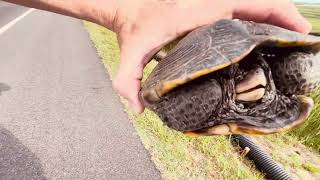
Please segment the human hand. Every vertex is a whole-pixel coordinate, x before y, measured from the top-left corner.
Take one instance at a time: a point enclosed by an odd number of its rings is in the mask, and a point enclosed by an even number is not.
[[[100,0],[78,1],[44,0],[4,0],[9,2],[31,7],[37,8],[91,21],[104,26],[116,32],[121,50],[121,61],[117,76],[113,82],[114,89],[121,95],[128,99],[131,104],[137,112],[142,112],[144,108],[139,100],[138,95],[141,85],[140,85],[143,73],[143,69],[153,55],[161,49],[161,47],[178,37],[183,35],[198,27],[213,23],[221,19],[230,19],[235,18],[267,23],[283,27],[292,30],[307,33],[311,30],[311,26],[299,13],[292,2],[288,0],[226,0],[222,1],[216,0]]]
[[[161,47],[178,37],[183,35],[198,27],[213,23],[221,19],[230,19],[235,18],[267,23],[304,33],[308,33],[311,29],[311,25],[301,16],[292,2],[287,0],[258,0],[254,1],[246,0],[227,0],[223,1],[215,0],[119,0],[117,10],[114,16],[112,28],[117,34],[121,52],[121,56],[120,64],[117,76],[113,81],[114,88],[119,94],[128,99],[132,107],[138,112],[142,112],[144,108],[138,97],[141,86],[141,81],[143,74],[143,69],[155,53],[159,51]]]

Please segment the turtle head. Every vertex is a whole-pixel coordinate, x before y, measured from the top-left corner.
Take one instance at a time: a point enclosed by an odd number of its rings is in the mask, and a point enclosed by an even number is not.
[[[236,83],[235,89],[236,95],[236,99],[239,101],[248,102],[252,102],[257,101],[263,98],[264,95],[266,90],[265,88],[267,84],[267,79],[265,75],[264,71],[262,68],[258,67],[253,69],[248,72],[242,80]]]

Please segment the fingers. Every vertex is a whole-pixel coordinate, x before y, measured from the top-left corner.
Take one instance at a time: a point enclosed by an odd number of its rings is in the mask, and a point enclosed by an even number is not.
[[[120,64],[116,78],[113,81],[113,87],[118,93],[129,101],[131,107],[138,113],[143,113],[144,107],[139,97],[139,92],[141,88],[141,81],[143,77],[143,69],[148,62],[155,53],[160,49],[161,45],[156,46],[148,41],[144,41],[140,38],[135,38],[140,36],[135,36],[121,40],[120,49],[121,49],[120,60]]]
[[[133,32],[131,31],[124,33],[118,34],[118,41],[120,45],[121,54],[120,55],[120,64],[116,78],[113,81],[113,86],[116,91],[122,96],[128,100],[132,108],[138,113],[142,113],[144,109],[144,106],[140,100],[139,96],[139,92],[141,88],[141,81],[143,77],[143,69],[155,53],[159,51],[164,44],[169,41],[167,37],[163,37],[161,33],[155,34],[156,30],[144,28],[150,31]],[[152,36],[146,36],[146,34],[152,34],[149,32],[153,32]]]
[[[309,33],[312,28],[311,24],[300,14],[294,4],[290,1],[286,0],[272,1],[258,0],[254,1],[246,0],[240,0],[237,5],[233,13],[233,18],[236,18],[245,20],[249,20],[257,22],[261,22],[271,24],[285,28],[303,33]]]
[[[131,107],[138,113],[139,113],[143,112],[144,108],[142,104],[139,99],[138,95],[141,87],[141,81],[143,74],[143,65],[141,62],[143,58],[143,53],[139,53],[135,48],[124,48],[126,49],[121,49],[120,62],[120,64],[116,78],[113,81],[113,87],[118,93],[129,101]]]

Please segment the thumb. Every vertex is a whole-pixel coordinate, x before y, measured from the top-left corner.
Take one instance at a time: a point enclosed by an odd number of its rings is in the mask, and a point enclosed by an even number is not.
[[[234,9],[233,17],[245,20],[250,20],[258,22],[268,23],[292,30],[304,33],[309,33],[312,27],[310,23],[300,14],[294,4],[290,1],[284,0],[286,1],[271,1],[257,0],[253,1],[243,0],[241,1],[237,1],[239,2],[235,10]]]
[[[120,64],[116,78],[113,81],[113,88],[122,96],[128,100],[132,108],[138,113],[142,113],[144,109],[143,105],[140,101],[138,96],[141,86],[141,81],[143,74],[143,67],[144,67],[143,63],[144,55],[142,52],[143,51],[139,51],[135,48],[131,48],[130,46],[128,47],[122,47],[121,49],[120,60]]]

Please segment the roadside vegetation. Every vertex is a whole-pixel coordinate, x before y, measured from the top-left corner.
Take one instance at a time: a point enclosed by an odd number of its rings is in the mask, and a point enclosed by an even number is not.
[[[163,125],[161,121],[153,112],[146,110],[143,114],[139,115],[134,114],[128,107],[124,99],[125,109],[133,123],[144,145],[149,151],[153,160],[158,168],[161,172],[164,179],[263,179],[263,174],[255,170],[254,165],[239,155],[239,149],[232,146],[228,137],[224,136],[193,138],[188,137],[178,132],[172,130]],[[320,116],[315,110],[311,117],[305,125],[297,130],[288,134],[280,134],[264,136],[254,136],[253,140],[267,151],[272,157],[283,165],[292,175],[296,179],[320,179],[320,156],[301,143],[302,142],[315,148],[320,144],[316,139],[319,139],[319,133],[320,123],[315,120]],[[92,23],[83,22],[103,62],[111,77],[115,75],[119,60],[119,50],[116,38],[113,32]],[[144,70],[144,78],[149,75],[157,62],[152,61]],[[320,101],[320,95],[313,94],[312,96]],[[320,108],[318,104],[315,108]],[[318,143],[315,145],[310,145],[313,143]]]
[[[316,6],[297,5],[297,6],[300,12],[312,23],[313,27],[313,31],[318,32],[320,32],[320,4]]]
[[[304,144],[313,148],[318,152],[320,153],[320,89],[319,89],[314,92],[311,95],[315,102],[315,107],[312,114],[311,115],[305,124],[304,124],[299,128],[296,130],[291,134],[299,138],[299,140],[303,142]],[[320,5],[318,6],[297,6],[300,12],[312,23],[313,27],[312,31],[320,33]]]

